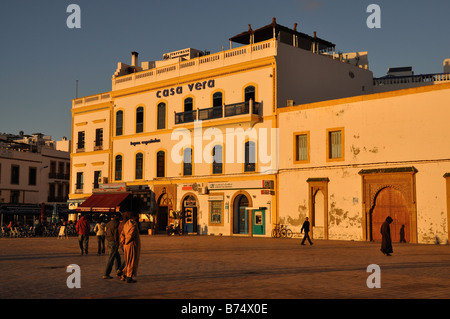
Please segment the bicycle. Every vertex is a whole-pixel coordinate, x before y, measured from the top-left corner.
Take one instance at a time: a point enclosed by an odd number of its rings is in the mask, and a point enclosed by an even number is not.
[[[287,228],[287,225],[285,225],[275,224],[275,228],[272,231],[272,237],[277,238],[291,238],[293,237],[293,233],[291,229]]]

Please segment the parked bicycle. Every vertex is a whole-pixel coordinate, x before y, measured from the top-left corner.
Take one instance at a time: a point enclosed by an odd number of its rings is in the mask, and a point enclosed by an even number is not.
[[[274,228],[272,231],[272,237],[277,238],[291,238],[293,237],[293,233],[291,229],[287,228],[287,225],[275,224]]]

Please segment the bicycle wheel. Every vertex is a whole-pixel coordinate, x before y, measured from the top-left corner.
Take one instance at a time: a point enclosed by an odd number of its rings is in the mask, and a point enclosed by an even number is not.
[[[282,229],[280,232],[280,237],[282,238],[286,238],[287,234],[287,233],[286,229]]]
[[[273,238],[277,238],[280,237],[280,233],[278,229],[273,229],[272,232],[272,236]]]
[[[288,238],[292,238],[293,237],[293,233],[292,230],[288,229],[286,231],[286,237]]]

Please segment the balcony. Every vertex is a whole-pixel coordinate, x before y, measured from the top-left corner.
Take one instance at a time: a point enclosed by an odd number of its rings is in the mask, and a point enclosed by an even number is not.
[[[59,172],[58,173],[54,172],[50,172],[49,175],[49,179],[57,179],[66,180],[70,180],[70,174],[67,174]]]
[[[221,107],[214,107],[184,112],[175,113],[175,124],[183,124],[190,123],[196,121],[201,121],[218,119],[241,115],[252,115],[261,116],[262,106],[261,102],[254,102],[251,100],[248,102],[242,102],[233,104],[225,105]]]

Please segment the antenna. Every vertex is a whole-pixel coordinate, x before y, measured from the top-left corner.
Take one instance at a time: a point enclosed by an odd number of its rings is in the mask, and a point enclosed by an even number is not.
[[[78,80],[76,80],[76,98],[78,98]]]

